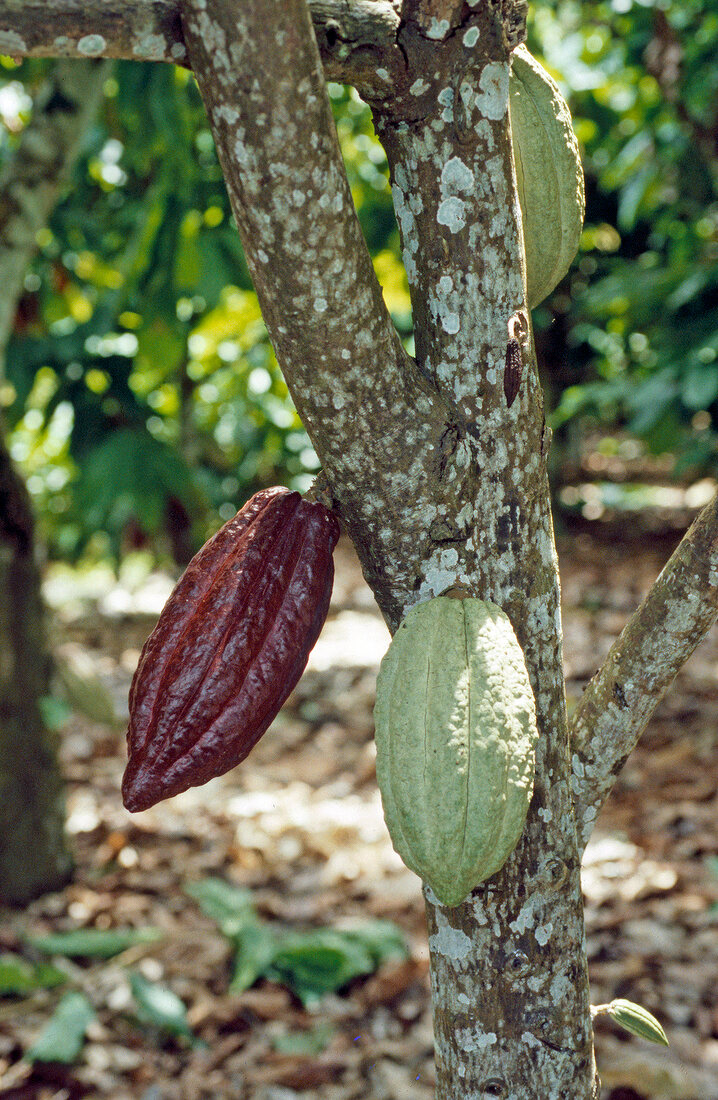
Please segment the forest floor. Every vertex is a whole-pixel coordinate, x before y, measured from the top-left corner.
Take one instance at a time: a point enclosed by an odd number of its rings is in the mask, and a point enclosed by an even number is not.
[[[151,577],[133,592],[117,587],[98,603],[66,600],[60,582],[48,586],[61,647],[87,652],[116,701],[120,720],[114,729],[74,715],[62,730],[62,759],[68,785],[69,830],[77,864],[73,883],[20,911],[0,910],[0,984],[3,960],[36,964],[42,956],[26,937],[79,929],[157,929],[158,939],[134,944],[111,958],[49,956],[66,976],[65,984],[0,999],[0,1097],[4,1100],[75,1100],[84,1096],[121,1100],[430,1100],[434,1083],[427,952],[420,881],[394,855],[385,828],[375,781],[372,714],[376,670],[389,638],[349,546],[340,543],[332,612],[303,678],[270,731],[239,770],[134,817],[122,808],[119,789],[125,757],[122,717],[132,670],[152,620],[144,613],[167,596],[166,580]],[[620,777],[585,856],[583,875],[593,1004],[625,996],[659,1017],[671,1042],[667,1050],[629,1036],[604,1019],[597,1022],[597,1056],[605,1100],[718,1100],[718,631],[714,628],[680,675]],[[581,532],[560,536],[566,671],[570,702],[574,701],[671,552],[671,538],[617,539],[608,531],[599,539]],[[305,1005],[267,962],[266,943],[295,945],[295,991],[320,980],[295,932],[312,931],[330,981],[342,964],[361,971],[366,949],[345,937],[343,957],[331,935],[379,921],[395,923],[406,940],[406,957],[378,950],[379,968]],[[92,1009],[84,1046],[73,1064],[22,1060],[68,989],[84,994]],[[229,991],[234,966],[250,976],[269,972],[242,993]],[[238,891],[218,895],[216,879],[250,890],[253,910]],[[227,917],[228,898],[237,902],[236,922],[220,926],[207,913]],[[370,926],[385,945],[392,942],[386,925]]]

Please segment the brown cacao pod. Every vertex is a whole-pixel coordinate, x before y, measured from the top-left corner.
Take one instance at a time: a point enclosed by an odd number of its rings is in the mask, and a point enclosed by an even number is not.
[[[271,723],[300,677],[327,615],[333,580],[333,551],[340,533],[336,517],[323,505],[303,500],[299,493],[280,487],[259,491],[194,557],[165,605],[156,627],[144,645],[130,691],[127,766],[121,788],[126,809],[136,812],[227,772],[245,758]]]

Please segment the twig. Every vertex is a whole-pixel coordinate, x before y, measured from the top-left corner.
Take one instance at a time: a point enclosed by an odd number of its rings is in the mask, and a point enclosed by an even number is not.
[[[677,674],[718,616],[718,494],[701,512],[609,652],[604,665],[588,685],[571,719],[572,782],[578,834],[584,847],[589,840],[597,816],[630,752],[636,745],[656,707]]]

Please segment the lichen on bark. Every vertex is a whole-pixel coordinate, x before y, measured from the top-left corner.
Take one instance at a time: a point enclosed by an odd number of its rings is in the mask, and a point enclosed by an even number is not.
[[[186,0],[185,39],[214,130],[242,239],[271,338],[294,399],[319,455],[335,505],[356,544],[367,578],[392,630],[413,605],[457,584],[475,596],[496,601],[510,617],[526,655],[537,705],[540,734],[534,799],[522,840],[502,871],[457,909],[446,910],[427,897],[434,991],[440,1098],[479,1095],[486,1082],[497,1081],[516,1098],[564,1096],[588,1099],[595,1091],[577,847],[571,804],[556,567],[542,439],[543,413],[533,354],[527,353],[526,380],[509,410],[502,390],[508,321],[525,303],[519,216],[514,184],[508,111],[508,63],[516,6],[492,4],[471,11],[443,37],[407,17],[399,33],[408,71],[390,103],[372,99],[377,131],[387,150],[415,314],[417,359],[405,355],[385,309],[349,196],[306,4],[247,2],[239,17],[228,0]]]

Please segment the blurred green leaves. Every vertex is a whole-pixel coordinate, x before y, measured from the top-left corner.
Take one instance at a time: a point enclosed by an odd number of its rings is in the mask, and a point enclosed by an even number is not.
[[[80,992],[74,991],[66,994],[59,1003],[52,1017],[25,1055],[27,1061],[56,1062],[70,1065],[76,1061],[83,1047],[87,1028],[95,1020],[95,1013],[87,997]]]
[[[340,990],[356,977],[372,973],[389,958],[406,958],[408,953],[402,932],[389,921],[373,921],[351,930],[320,928],[302,932],[270,926],[259,918],[254,908],[251,893],[217,878],[209,878],[186,886],[187,893],[197,901],[203,913],[215,921],[235,948],[234,971],[230,986],[230,992],[241,993],[262,976],[286,986],[306,1005],[316,1004],[324,994]]]
[[[191,1045],[198,1045],[197,1040],[187,1021],[187,1010],[183,1001],[166,985],[148,980],[138,971],[129,971],[129,981],[135,1008],[135,1013],[138,1021],[172,1036],[186,1040]]]
[[[0,387],[0,403],[11,430],[12,453],[27,476],[46,540],[57,557],[119,557],[128,549],[147,544],[182,561],[258,487],[280,481],[306,489],[317,469],[316,457],[292,405],[269,344],[247,272],[201,100],[188,72],[168,66],[119,63],[106,85],[104,110],[89,134],[68,194],[38,238],[39,252],[27,277],[8,353],[7,379]],[[33,92],[43,68],[27,62],[7,72],[15,87]],[[14,127],[28,119],[31,94],[23,99]]]
[[[536,6],[530,25],[530,47],[544,58],[567,92],[582,150],[587,182],[586,228],[573,275],[535,319],[554,385],[555,427],[574,419],[584,430],[622,428],[644,440],[653,453],[672,452],[678,456],[677,469],[695,473],[716,468],[718,397],[718,154],[713,137],[718,124],[718,13],[708,0],[656,4],[628,0],[556,0]],[[565,336],[564,348],[549,344],[558,317]]]
[[[131,947],[154,942],[162,936],[159,930],[151,928],[102,929],[88,928],[81,928],[65,932],[60,932],[37,936],[27,936],[27,943],[35,950],[48,955],[60,955],[70,958],[87,958],[108,959],[121,953]]]
[[[49,963],[32,964],[13,952],[0,953],[0,996],[23,996],[41,989],[50,989],[67,982],[67,973]]]

